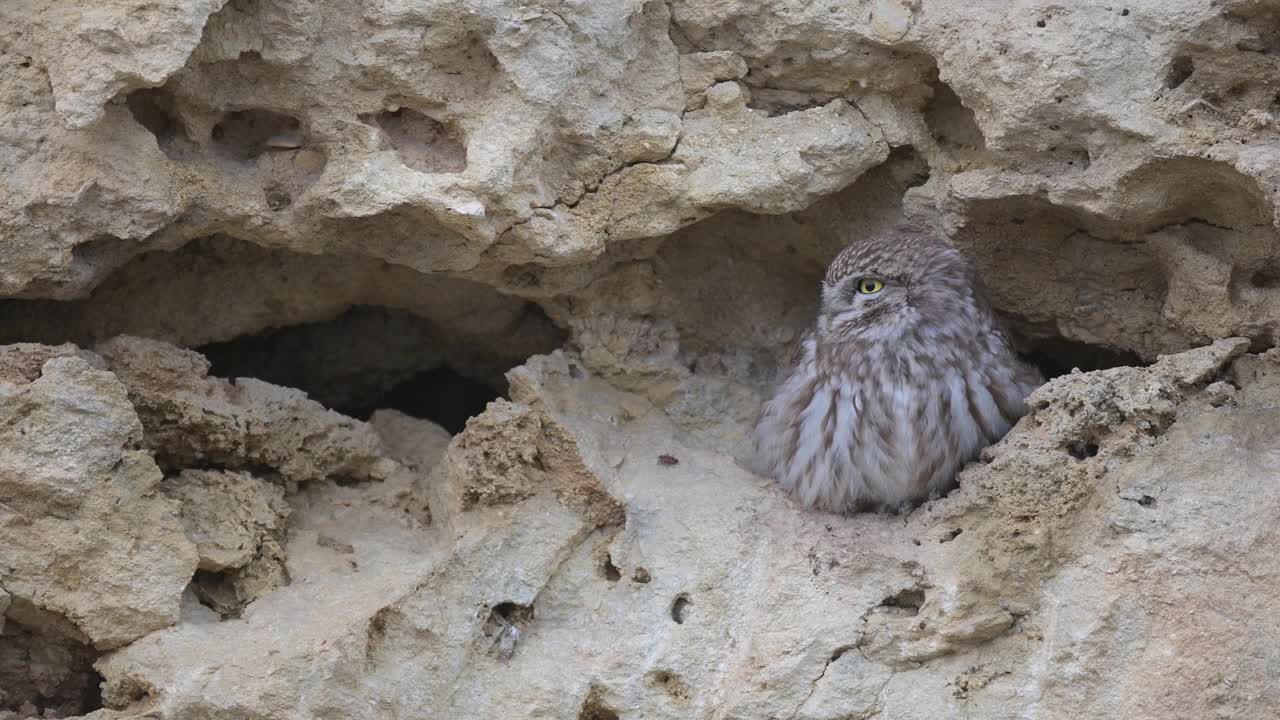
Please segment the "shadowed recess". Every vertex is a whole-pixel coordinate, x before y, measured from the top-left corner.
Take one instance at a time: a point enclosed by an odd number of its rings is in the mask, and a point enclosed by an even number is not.
[[[1047,380],[1071,373],[1075,369],[1087,372],[1126,366],[1144,367],[1150,364],[1135,353],[1098,346],[1059,337],[1039,338],[1031,343],[1029,349],[1022,353],[1023,358],[1037,367]]]
[[[251,377],[275,384],[301,389],[321,404],[353,417],[367,419],[376,409],[387,408],[436,422],[452,433],[461,432],[468,418],[481,413],[490,401],[507,395],[505,372],[521,362],[522,358],[496,356],[480,348],[460,348],[457,339],[445,336],[429,321],[404,311],[359,305],[330,321],[290,326],[196,348],[212,362],[211,374],[223,377]],[[536,305],[529,305],[529,312],[542,313]]]

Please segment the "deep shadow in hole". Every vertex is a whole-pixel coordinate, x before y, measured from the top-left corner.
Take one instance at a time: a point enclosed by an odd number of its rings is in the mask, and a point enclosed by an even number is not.
[[[1073,369],[1078,368],[1084,372],[1127,366],[1143,367],[1150,364],[1135,353],[1112,349],[1057,337],[1037,339],[1028,343],[1029,349],[1021,354],[1023,358],[1037,367],[1047,380],[1071,373]]]
[[[429,321],[401,310],[359,305],[328,321],[287,326],[195,348],[211,362],[210,375],[227,379],[245,377],[301,390],[324,406],[358,419],[367,419],[378,409],[392,409],[437,423],[454,435],[464,429],[467,419],[482,412],[490,401],[507,396],[505,373],[532,353],[551,351],[561,340],[547,343],[513,342],[510,348],[483,338],[467,339],[445,332]],[[535,323],[540,310],[532,305],[526,324]]]
[[[102,685],[105,681],[101,674],[95,670],[91,670],[88,684],[82,692],[80,699],[80,714],[84,715],[104,708],[102,693]]]
[[[384,392],[369,403],[356,407],[336,408],[339,412],[366,420],[376,409],[394,409],[415,417],[431,420],[455,435],[463,430],[468,419],[483,412],[489,402],[506,396],[486,384],[466,377],[446,366],[418,373]]]

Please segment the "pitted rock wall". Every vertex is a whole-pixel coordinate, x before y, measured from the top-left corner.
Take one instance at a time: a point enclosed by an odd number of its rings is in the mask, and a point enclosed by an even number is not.
[[[1271,673],[1276,490],[1280,257],[1277,240],[1280,13],[1255,0],[1046,3],[611,0],[607,2],[216,0],[175,4],[13,0],[0,5],[0,448],[0,713],[169,718],[367,716],[628,718],[1267,717],[1280,707]],[[824,266],[846,243],[906,219],[932,227],[973,258],[1025,350],[1058,370],[1111,368],[1056,378],[1032,397],[1032,414],[963,474],[958,492],[898,518],[808,514],[733,460],[767,383],[812,315]],[[350,404],[415,372],[446,366],[506,392],[455,438],[433,423],[383,409],[361,422],[315,401]],[[196,348],[252,337],[276,357],[236,365],[324,389],[312,395],[250,377],[219,377]]]

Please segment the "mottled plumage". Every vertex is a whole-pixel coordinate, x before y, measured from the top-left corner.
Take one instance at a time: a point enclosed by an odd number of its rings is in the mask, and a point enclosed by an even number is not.
[[[805,506],[836,512],[895,509],[943,494],[953,487],[958,470],[984,447],[1001,438],[1025,411],[1025,398],[1044,378],[1015,354],[969,261],[961,253],[919,228],[906,227],[851,244],[834,259],[822,284],[821,306],[815,327],[804,336],[793,365],[764,408],[755,428],[755,465],[761,473],[774,477]]]

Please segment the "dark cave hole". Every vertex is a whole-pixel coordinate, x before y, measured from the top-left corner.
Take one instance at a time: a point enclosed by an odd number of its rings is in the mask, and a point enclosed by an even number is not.
[[[252,160],[261,154],[273,149],[295,149],[305,145],[305,132],[299,119],[292,116],[261,109],[227,112],[218,124],[212,128],[210,137],[213,147],[224,156],[242,161]]]
[[[189,587],[200,604],[217,614],[220,620],[239,618],[244,606],[236,591],[233,580],[228,572],[216,572],[198,569],[194,574]]]
[[[502,602],[492,608],[492,614],[512,624],[522,625],[527,624],[533,619],[534,613],[533,606],[523,605],[513,602]]]
[[[126,97],[126,104],[135,120],[155,136],[159,145],[163,148],[173,141],[181,129],[174,107],[174,99],[172,94],[162,88],[145,88],[129,93]]]
[[[1270,266],[1257,271],[1251,275],[1249,282],[1253,287],[1263,289],[1269,289],[1280,287],[1280,267],[1272,267]]]
[[[34,711],[31,717],[67,717],[84,715],[103,708],[102,685],[104,679],[92,665],[102,654],[90,645],[82,644],[48,628],[35,628],[21,625],[10,617],[0,632],[0,718],[9,717],[9,713],[18,713],[16,717],[28,717],[22,710]]]
[[[1195,69],[1193,60],[1187,56],[1179,56],[1174,58],[1166,74],[1165,84],[1167,89],[1175,89],[1182,85],[1194,72]]]
[[[506,396],[505,388],[501,393],[486,384],[467,377],[443,365],[434,369],[420,372],[389,389],[369,403],[361,406],[338,408],[339,412],[366,420],[376,409],[393,409],[415,417],[432,420],[454,435],[463,430],[468,419],[483,412],[489,402]]]
[[[100,673],[92,668],[89,672],[88,681],[80,696],[80,714],[84,715],[104,708],[102,693],[102,686],[105,680]]]
[[[1047,380],[1070,374],[1074,368],[1086,372],[1128,366],[1144,367],[1150,364],[1134,352],[1114,349],[1058,337],[1031,340],[1029,349],[1021,353],[1024,359],[1037,367]]]
[[[886,597],[880,604],[881,607],[888,607],[905,609],[912,615],[916,614],[925,602],[925,593],[921,589],[913,587],[905,589],[892,596]]]
[[[1081,442],[1077,441],[1070,444],[1067,448],[1069,454],[1077,460],[1083,460],[1097,456],[1100,450],[1099,444],[1089,442]]]
[[[676,597],[671,606],[670,613],[672,620],[679,624],[683,624],[686,620],[688,608],[692,603],[688,595],[682,593]]]
[[[506,397],[507,389],[504,373],[525,359],[521,357],[496,357],[491,349],[465,347],[455,339],[447,339],[428,321],[404,311],[371,306],[355,306],[333,320],[288,326],[196,348],[211,362],[210,375],[226,378],[246,377],[301,390],[326,407],[364,421],[379,409],[393,409],[417,418],[431,420],[453,434],[463,431],[468,419],[483,412],[490,401]],[[530,313],[542,312],[535,306],[530,306]]]

